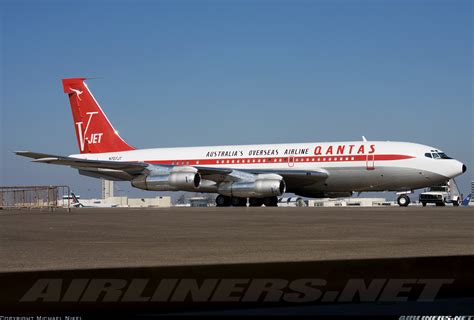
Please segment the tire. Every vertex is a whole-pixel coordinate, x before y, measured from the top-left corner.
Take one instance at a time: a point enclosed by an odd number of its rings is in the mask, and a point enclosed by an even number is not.
[[[453,206],[457,206],[456,207],[460,205],[459,200],[455,200],[457,201],[453,201]]]
[[[422,202],[422,206],[425,207],[426,207],[427,203],[426,202]]]
[[[220,195],[218,195],[215,201],[216,201],[216,206],[219,207],[229,207],[231,203],[231,198],[226,196]]]
[[[406,195],[402,194],[404,195],[400,195],[397,199],[397,202],[399,206],[403,207],[407,207],[410,203],[410,198]]]
[[[231,199],[231,205],[235,207],[243,207],[247,205],[247,198],[233,197]]]
[[[263,198],[263,204],[267,207],[277,207],[278,205],[278,198],[276,197],[265,197],[267,198]]]
[[[263,198],[249,198],[249,206],[252,207],[261,207],[263,204]]]

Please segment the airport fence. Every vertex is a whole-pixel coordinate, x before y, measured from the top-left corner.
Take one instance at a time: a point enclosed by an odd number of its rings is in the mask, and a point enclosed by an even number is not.
[[[0,186],[0,209],[49,209],[53,210],[59,208],[70,210],[71,205],[70,194],[70,190],[69,186],[64,186]]]

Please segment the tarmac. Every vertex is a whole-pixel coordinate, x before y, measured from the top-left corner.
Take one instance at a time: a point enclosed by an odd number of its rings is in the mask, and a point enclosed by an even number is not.
[[[91,208],[74,209],[70,212],[60,211],[53,212],[32,210],[0,210],[0,272],[135,267],[186,266],[197,265],[313,261],[474,255],[474,208],[432,207],[316,208],[210,208],[159,208],[155,209]]]

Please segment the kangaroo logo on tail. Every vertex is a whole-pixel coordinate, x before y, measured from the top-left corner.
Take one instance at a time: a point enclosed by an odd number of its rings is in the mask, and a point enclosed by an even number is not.
[[[81,100],[80,95],[84,92],[76,89],[70,88],[70,90],[76,93],[76,96],[79,101],[82,101],[82,98]]]
[[[64,92],[68,94],[74,121],[77,141],[81,153],[96,153],[117,152],[133,150],[135,149],[127,144],[118,134],[102,110],[85,83],[86,78],[71,78],[69,79],[63,79],[63,84]]]

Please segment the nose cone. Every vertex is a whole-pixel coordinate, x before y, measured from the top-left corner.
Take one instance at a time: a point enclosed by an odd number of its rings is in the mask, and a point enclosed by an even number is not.
[[[436,171],[437,172],[445,177],[450,178],[454,178],[460,175],[461,175],[467,171],[467,167],[462,163],[461,162],[454,159],[450,160],[440,160],[436,162],[439,164]]]

